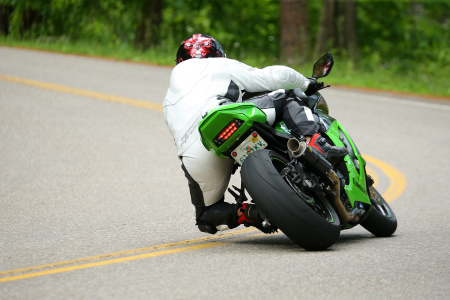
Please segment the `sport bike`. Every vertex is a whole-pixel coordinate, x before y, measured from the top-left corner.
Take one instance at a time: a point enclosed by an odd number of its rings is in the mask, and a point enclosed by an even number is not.
[[[318,150],[306,144],[304,138],[290,131],[283,122],[269,125],[265,114],[252,103],[236,103],[219,106],[213,109],[200,121],[199,128],[203,145],[218,156],[225,159],[234,158],[236,167],[241,167],[241,188],[228,189],[240,204],[247,200],[245,190],[251,196],[263,221],[262,226],[270,232],[280,229],[283,233],[300,246],[308,250],[324,250],[333,245],[339,237],[341,231],[360,225],[376,236],[388,237],[396,231],[397,223],[394,213],[378,191],[373,186],[374,182],[371,176],[366,173],[366,163],[352,139],[339,122],[330,116],[327,103],[318,91],[310,96],[302,95],[303,99],[322,122],[320,133],[331,145],[347,148],[349,153],[341,160],[334,165],[330,164]],[[328,76],[334,64],[332,53],[327,53],[314,64],[312,77],[317,79]]]

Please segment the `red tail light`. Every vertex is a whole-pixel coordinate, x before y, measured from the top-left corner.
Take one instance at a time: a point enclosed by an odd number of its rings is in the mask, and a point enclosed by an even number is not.
[[[245,121],[243,121],[239,119],[235,119],[229,123],[214,139],[214,143],[218,146],[221,146],[227,139],[233,135],[244,122]]]

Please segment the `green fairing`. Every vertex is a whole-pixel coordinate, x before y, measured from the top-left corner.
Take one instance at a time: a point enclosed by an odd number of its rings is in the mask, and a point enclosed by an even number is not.
[[[199,128],[202,142],[206,149],[212,152],[220,158],[228,158],[227,156],[221,153],[228,151],[231,146],[241,139],[243,133],[247,132],[250,129],[254,122],[265,123],[267,119],[266,115],[252,103],[238,103],[234,104],[224,105],[212,109],[204,119],[200,121]],[[237,131],[223,144],[219,147],[213,143],[214,138],[235,118],[245,121]]]
[[[283,121],[279,122],[275,124],[275,128],[278,132],[286,134],[290,134],[290,130],[287,127]]]
[[[355,201],[365,202],[363,203],[371,204],[367,191],[365,168],[366,162],[360,154],[350,137],[342,126],[335,120],[328,129],[327,134],[337,147],[344,147],[346,146],[342,140],[340,139],[339,130],[344,134],[348,141],[351,147],[350,152],[344,159],[349,173],[349,184],[344,187],[344,188],[353,208]],[[359,163],[359,170],[358,170],[356,162],[352,161],[356,158]]]

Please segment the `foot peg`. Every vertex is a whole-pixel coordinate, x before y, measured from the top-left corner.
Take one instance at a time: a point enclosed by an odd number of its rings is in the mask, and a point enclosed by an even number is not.
[[[230,188],[228,188],[228,192],[233,196],[238,204],[242,204],[244,202],[248,200],[248,199],[245,194],[245,190],[242,188],[240,189],[233,185],[232,186],[237,192],[237,193]]]

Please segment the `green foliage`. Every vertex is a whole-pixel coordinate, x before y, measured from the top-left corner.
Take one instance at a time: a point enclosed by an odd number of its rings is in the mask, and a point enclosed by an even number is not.
[[[24,11],[31,9],[37,11],[44,21],[36,23],[26,34],[25,38],[34,38],[43,37],[58,38],[63,37],[73,40],[97,41],[102,43],[116,45],[122,43],[127,43],[134,38],[134,32],[137,25],[137,17],[141,8],[142,0],[130,0],[126,1],[106,0],[97,1],[87,0],[0,0],[0,5],[10,5],[14,7],[10,25],[12,37],[16,38],[20,36],[20,30]]]
[[[256,54],[274,58],[278,57],[279,47],[279,35],[278,31],[279,13],[279,0],[263,0],[253,1],[231,0],[227,1],[219,0],[167,0],[164,12],[164,24],[162,29],[170,45],[178,46],[181,41],[193,34],[199,32],[211,35],[220,41],[228,56],[240,59]]]
[[[433,61],[437,59],[448,66],[450,62],[448,54],[447,56],[450,37],[449,24],[450,2],[417,2],[407,1],[385,1],[381,2],[361,2],[358,11],[358,23],[365,26],[358,26],[359,47],[363,57],[369,57],[369,61],[374,65],[391,64],[391,68],[410,69],[420,61]]]

